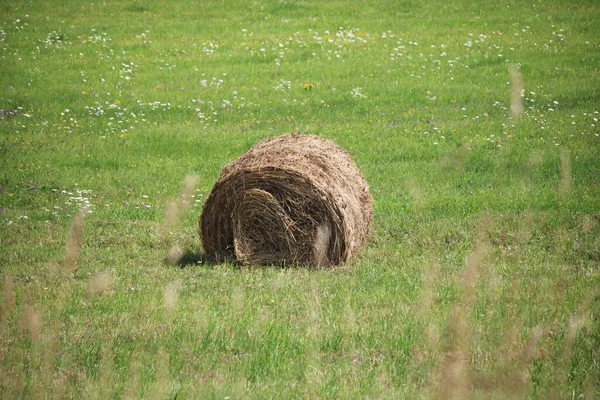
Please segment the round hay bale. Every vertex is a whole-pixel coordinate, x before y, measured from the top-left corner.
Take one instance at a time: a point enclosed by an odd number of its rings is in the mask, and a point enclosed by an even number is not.
[[[332,142],[316,136],[296,135],[287,135],[263,141],[224,168],[204,206],[200,220],[200,228],[203,247],[207,258],[217,261],[234,258],[243,264],[262,265],[272,264],[325,266],[341,264],[354,256],[370,235],[373,215],[372,208],[372,198],[365,180],[348,154]]]

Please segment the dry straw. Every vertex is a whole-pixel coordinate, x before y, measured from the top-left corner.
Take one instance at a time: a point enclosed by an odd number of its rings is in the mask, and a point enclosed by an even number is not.
[[[71,225],[68,236],[65,248],[65,255],[64,262],[65,272],[70,273],[74,273],[76,269],[76,265],[80,254],[81,248],[83,246],[85,223],[85,218],[88,211],[87,209],[81,209],[74,218]]]
[[[164,302],[166,311],[171,314],[175,312],[177,308],[178,298],[178,291],[181,285],[180,281],[171,281],[166,287],[164,293]]]
[[[88,288],[88,295],[95,295],[102,294],[110,290],[113,284],[113,280],[110,275],[105,272],[100,272],[95,275],[90,281]]]
[[[523,99],[524,87],[521,73],[518,66],[514,64],[508,66],[511,79],[511,104],[510,113],[511,117],[515,118],[519,118],[523,113],[524,109],[523,104]]]
[[[476,298],[476,286],[479,280],[479,271],[489,253],[489,245],[486,239],[489,222],[489,218],[483,218],[477,233],[477,244],[475,250],[466,258],[465,265],[460,281],[461,292],[459,301],[450,312],[448,324],[449,347],[445,353],[440,368],[440,383],[438,387],[438,398],[447,399],[460,398],[471,398],[472,377],[469,368],[469,348],[472,338],[472,333],[469,326],[470,322],[468,317],[475,306]]]
[[[288,135],[261,142],[223,170],[204,206],[200,222],[200,227],[204,250],[208,258],[214,260],[235,259],[244,264],[261,265],[270,264],[326,266],[339,264],[347,261],[356,254],[369,237],[372,223],[372,199],[366,182],[348,154],[332,142],[315,136]]]
[[[572,170],[571,165],[571,161],[570,152],[566,150],[562,150],[560,154],[560,179],[559,183],[558,188],[559,195],[563,198],[567,197],[571,190]]]
[[[14,306],[15,302],[15,289],[14,278],[8,274],[5,278],[5,281],[3,291],[3,297],[2,308],[0,308],[0,322],[2,322],[4,318],[8,315]]]
[[[184,251],[179,245],[175,244],[170,247],[167,253],[167,254],[163,260],[165,264],[172,266],[173,266],[180,262],[182,259],[184,255]]]
[[[39,343],[41,338],[43,320],[41,312],[34,309],[28,301],[26,301],[23,310],[22,318],[21,323],[24,330],[29,332],[31,341],[33,343]]]
[[[162,234],[166,237],[171,229],[172,229],[180,223],[182,216],[191,208],[194,191],[198,182],[198,177],[193,175],[187,175],[184,181],[183,186],[179,197],[169,202],[165,211],[165,215],[161,227]]]

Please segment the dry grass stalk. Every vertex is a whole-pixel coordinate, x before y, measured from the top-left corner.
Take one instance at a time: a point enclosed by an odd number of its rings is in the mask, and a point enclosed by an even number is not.
[[[354,256],[370,235],[372,220],[372,200],[367,184],[348,154],[332,142],[315,136],[288,135],[261,142],[223,170],[204,206],[200,222],[201,234],[204,249],[208,257],[215,260],[234,258],[242,263],[258,265],[271,264],[337,265],[346,261]],[[325,254],[319,250],[315,257],[315,246],[324,246],[328,229],[329,233]]]
[[[79,257],[84,238],[85,218],[87,213],[85,209],[83,209],[77,213],[72,222],[71,225],[68,236],[65,249],[65,255],[64,262],[65,272],[70,273],[74,273],[76,269],[76,264]]]
[[[358,325],[355,313],[351,305],[351,300],[352,299],[348,298],[345,305],[343,319],[344,317],[344,329],[347,334],[352,337],[355,335],[358,330]]]
[[[586,379],[585,384],[585,392],[584,396],[585,400],[593,400],[597,399],[596,394],[596,390],[594,386],[594,378],[593,374],[589,374]]]
[[[479,243],[474,252],[466,258],[466,266],[463,272],[461,284],[463,292],[463,296],[467,305],[472,305],[474,298],[474,290],[478,280],[479,268],[482,263],[487,256],[489,247],[486,243]]]
[[[113,279],[105,272],[99,272],[93,276],[89,283],[88,288],[88,295],[94,295],[101,294],[111,289],[113,283]]]
[[[307,307],[307,337],[312,341],[316,341],[319,336],[319,329],[321,317],[322,309],[317,284],[313,280],[312,285],[312,292],[308,299],[306,303]]]
[[[555,256],[559,259],[561,259],[567,249],[566,245],[569,234],[565,227],[559,227],[556,231],[553,238],[553,246],[552,251]]]
[[[176,265],[180,262],[184,255],[184,251],[183,250],[179,245],[175,244],[175,245],[171,246],[168,251],[167,254],[164,259],[164,263],[171,266]]]
[[[585,322],[583,318],[572,318],[569,323],[565,340],[563,347],[563,351],[562,358],[565,363],[571,358],[572,346],[575,338],[578,332]]]
[[[533,331],[528,340],[523,350],[522,355],[522,360],[525,364],[530,362],[533,359],[536,347],[539,340],[543,333],[543,329],[536,327]]]
[[[445,352],[441,368],[440,384],[438,388],[438,398],[443,399],[457,399],[469,398],[470,381],[467,368],[468,364],[469,329],[464,311],[456,308],[451,311],[449,318],[448,327],[450,346],[449,350]]]
[[[383,399],[388,398],[397,398],[393,393],[393,387],[390,382],[391,381],[390,377],[390,373],[383,367],[379,367],[376,377],[377,387],[381,394],[374,398],[379,398]]]
[[[52,394],[56,398],[62,398],[58,396],[61,389],[60,384],[62,382],[54,382],[54,365],[57,359],[60,349],[60,344],[57,334],[44,334],[43,345],[43,349],[44,353],[43,357],[42,374],[42,389],[44,394],[44,398],[48,398],[48,389],[52,388]]]
[[[283,288],[288,284],[289,276],[287,273],[287,271],[282,269],[278,274],[274,276],[269,285],[273,292],[277,292]]]
[[[522,115],[524,110],[523,105],[523,99],[524,87],[521,73],[518,66],[514,64],[512,64],[508,67],[511,79],[511,97],[510,112],[510,116],[514,118],[518,118]]]
[[[306,301],[306,321],[307,331],[305,336],[306,340],[305,360],[306,368],[304,374],[309,386],[310,393],[309,398],[317,398],[316,391],[322,385],[324,378],[324,372],[322,366],[322,362],[318,346],[320,334],[320,327],[322,315],[322,308],[318,286],[313,277],[310,277],[311,285],[311,292]]]
[[[466,162],[467,160],[469,151],[471,151],[471,148],[463,143],[458,148],[454,154],[452,167],[453,167],[455,171],[461,172],[465,171]]]
[[[560,154],[560,179],[558,187],[558,191],[560,196],[564,198],[570,194],[571,190],[572,173],[570,152],[566,150],[562,150]]]
[[[514,311],[509,311],[505,319],[509,322],[496,351],[496,367],[493,371],[492,375],[482,381],[486,387],[491,388],[496,387],[503,390],[506,395],[510,394],[512,398],[522,398],[528,383],[528,364],[532,357],[538,340],[542,332],[539,328],[534,329],[527,342],[524,347],[520,340],[520,336],[523,328],[523,318],[516,315]],[[519,295],[518,279],[513,278],[511,284],[506,292],[506,297],[510,299],[514,298]]]
[[[97,389],[97,399],[107,399],[112,397],[112,392],[113,388],[111,384],[113,380],[112,374],[113,360],[113,354],[114,354],[112,346],[105,342],[103,343],[100,363],[96,385]]]
[[[406,187],[409,193],[409,195],[416,210],[422,210],[426,203],[425,198],[426,197],[424,192],[414,177],[410,177],[406,183]]]
[[[243,311],[246,300],[246,290],[242,287],[236,286],[232,291],[230,300],[231,308],[234,313],[239,313]]]
[[[600,289],[596,289],[589,292],[584,299],[578,308],[577,313],[579,315],[588,315],[586,314],[590,312],[590,309],[595,300],[600,297]]]
[[[531,237],[532,229],[533,224],[534,226],[534,220],[532,214],[528,212],[524,212],[520,217],[520,221],[518,229],[515,236],[519,245],[525,246]]]
[[[155,361],[156,369],[156,378],[149,396],[150,399],[155,399],[160,400],[170,398],[170,392],[169,365],[169,354],[162,349],[161,349],[158,354]]]
[[[166,239],[172,230],[178,225],[179,225],[184,214],[189,211],[193,203],[193,197],[195,189],[198,183],[198,177],[193,175],[188,175],[184,180],[183,186],[179,196],[175,199],[169,202],[165,211],[165,215],[161,224],[159,232],[163,239]],[[164,259],[165,264],[170,265],[175,265],[180,262],[184,255],[183,250],[176,244],[170,247]]]
[[[313,262],[315,266],[320,267],[324,267],[329,264],[327,256],[327,250],[331,235],[331,230],[328,225],[324,224],[320,224],[317,228],[314,240],[313,247]]]
[[[423,338],[419,340],[413,349],[411,359],[412,364],[415,370],[420,370],[423,363],[429,364],[437,361],[439,354],[439,345],[440,333],[435,320],[431,315],[435,306],[436,290],[436,284],[438,272],[438,263],[434,258],[425,263],[421,276],[422,285],[420,298],[416,315],[418,315],[424,330]],[[428,370],[426,379],[435,382],[437,377],[435,370]],[[427,396],[432,397],[428,394]]]
[[[34,343],[39,343],[41,338],[41,334],[43,321],[41,312],[34,310],[30,303],[29,305],[29,300],[25,300],[21,322],[22,327],[29,333],[31,342]]]
[[[15,302],[15,296],[14,292],[15,286],[13,277],[9,275],[6,275],[3,290],[3,298],[2,307],[0,310],[0,322],[8,315],[14,306]]]
[[[112,346],[104,342],[101,351],[101,356],[98,369],[98,374],[94,377],[88,377],[84,380],[86,381],[84,386],[85,394],[84,398],[92,400],[100,400],[112,398],[113,384],[112,368],[113,366],[113,355],[114,355]]]
[[[446,173],[450,171],[459,172],[464,172],[466,167],[466,162],[471,148],[463,143],[458,146],[455,151],[450,151],[444,154],[440,159],[438,164],[438,168],[440,168],[441,172]]]
[[[127,382],[122,398],[127,400],[132,399],[139,399],[140,397],[139,391],[140,387],[141,364],[135,357],[130,364],[128,375]]]
[[[168,283],[165,289],[164,296],[164,302],[166,311],[171,314],[175,312],[177,308],[178,298],[178,291],[181,285],[180,281],[173,281]]]
[[[582,218],[581,227],[582,232],[585,233],[589,233],[595,227],[596,223],[594,219],[591,215],[590,215],[585,214]]]
[[[475,288],[479,275],[478,271],[488,252],[488,243],[483,240],[489,220],[483,219],[479,230],[477,246],[471,255],[467,257],[460,283],[460,297],[458,302],[450,312],[448,325],[449,345],[440,368],[440,383],[438,387],[438,399],[468,398],[470,393],[471,379],[468,369],[468,357],[471,332],[469,328],[469,316],[474,306],[475,300]]]
[[[29,350],[29,356],[31,363],[28,367],[29,370],[27,380],[29,383],[29,389],[28,398],[35,399],[59,398],[55,396],[56,390],[53,382],[54,374],[54,364],[56,360],[59,347],[59,343],[55,336],[46,332],[40,335],[38,345],[32,346]]]
[[[569,372],[568,364],[572,354],[573,344],[577,335],[580,330],[588,325],[590,320],[593,318],[590,314],[593,304],[600,295],[600,290],[592,290],[584,299],[577,310],[576,316],[570,319],[565,338],[561,360],[560,359],[561,368],[558,368],[554,380],[554,384],[549,393],[549,398],[556,398],[561,395],[560,390],[562,388]],[[590,390],[594,390],[592,385],[592,389],[586,386],[586,398]]]
[[[533,171],[541,167],[544,162],[544,154],[540,151],[535,150],[537,151],[532,152],[529,157],[525,165],[526,169],[530,171]]]
[[[426,342],[427,350],[434,352],[437,347],[439,337],[439,333],[435,324],[431,319],[431,310],[433,309],[434,305],[436,290],[436,284],[438,268],[438,263],[435,261],[431,261],[425,265],[422,274],[422,285],[420,302],[418,315],[420,316],[421,321],[426,328]],[[422,354],[422,349],[417,347],[418,354]]]
[[[431,321],[428,325],[426,334],[427,342],[428,345],[430,349],[436,349],[438,345],[440,338],[440,332],[436,324],[432,322]]]
[[[180,195],[175,199],[168,203],[165,213],[165,215],[161,225],[161,232],[166,236],[169,232],[171,230],[179,224],[182,217],[189,210],[193,203],[192,201],[195,189],[198,183],[198,177],[193,175],[188,175],[184,180],[183,186]]]
[[[571,357],[573,343],[578,332],[585,324],[585,319],[582,317],[574,317],[570,319],[565,338],[563,346],[563,350],[559,365],[556,370],[553,385],[549,388],[548,397],[550,399],[560,398],[565,393],[562,392],[569,370],[568,363]]]
[[[520,358],[513,363],[508,364],[504,366],[507,372],[505,382],[503,382],[505,391],[512,393],[515,398],[525,398],[527,387],[529,380],[528,368],[530,363],[534,356],[537,344],[544,331],[538,327],[533,330],[520,354]]]

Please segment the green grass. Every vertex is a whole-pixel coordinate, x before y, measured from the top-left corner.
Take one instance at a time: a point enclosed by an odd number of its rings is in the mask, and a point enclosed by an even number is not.
[[[594,398],[600,396],[600,69],[599,8],[595,1],[404,2],[174,2],[151,0],[120,2],[0,2],[0,285],[4,292],[0,315],[0,397],[313,398],[524,398]],[[295,132],[324,136],[348,150],[369,183],[375,202],[374,236],[356,260],[331,270],[255,268],[203,262],[197,228],[201,207],[223,167],[264,138]],[[181,193],[186,175],[199,177],[192,207],[177,221],[165,221],[166,206]],[[523,116],[510,119],[510,65],[518,65],[524,82]],[[185,252],[185,266],[167,266],[162,260],[174,244]],[[75,217],[82,207],[92,211],[84,217]]]

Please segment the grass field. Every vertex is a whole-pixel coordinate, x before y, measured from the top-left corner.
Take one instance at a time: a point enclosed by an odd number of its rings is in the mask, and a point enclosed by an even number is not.
[[[600,398],[600,8],[596,1],[314,1],[39,1],[0,1],[0,286],[4,292],[0,313],[0,398],[11,398],[587,398]],[[203,262],[197,227],[202,206],[222,168],[264,138],[296,132],[324,136],[348,150],[369,183],[374,199],[374,235],[357,259],[336,269],[252,268]],[[168,252],[179,247],[185,256],[176,266],[163,262]]]

